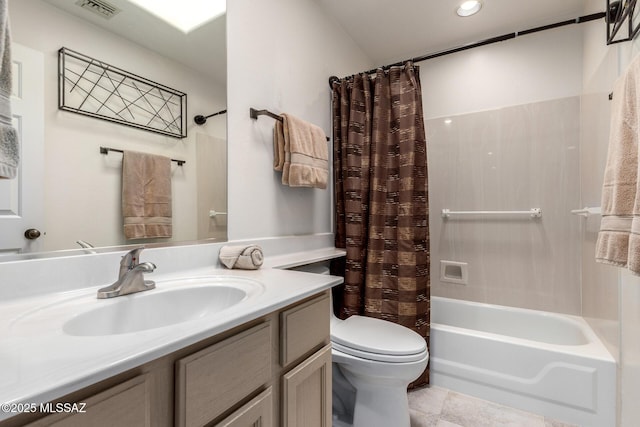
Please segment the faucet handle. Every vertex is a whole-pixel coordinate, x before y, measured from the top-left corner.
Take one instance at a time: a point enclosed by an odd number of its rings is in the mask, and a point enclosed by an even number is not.
[[[120,265],[122,269],[123,268],[131,269],[135,267],[135,266],[139,264],[139,260],[140,254],[145,248],[143,247],[139,247],[131,250],[122,257]]]

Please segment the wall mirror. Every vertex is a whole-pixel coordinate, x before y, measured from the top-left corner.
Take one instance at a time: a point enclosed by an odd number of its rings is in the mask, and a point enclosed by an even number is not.
[[[186,33],[168,24],[162,19],[127,0],[9,0],[9,12],[14,50],[14,94],[19,98],[30,93],[41,103],[40,117],[30,118],[27,113],[16,125],[25,130],[41,128],[42,139],[23,137],[23,160],[30,161],[42,155],[41,167],[23,167],[23,174],[36,174],[34,178],[17,191],[19,198],[40,193],[41,204],[33,208],[41,218],[22,227],[40,230],[41,236],[19,246],[0,242],[0,261],[120,249],[125,245],[156,246],[227,240],[226,113],[215,115],[200,126],[193,121],[196,115],[206,116],[226,110],[226,13],[215,17]],[[179,139],[76,114],[58,109],[58,50],[63,46],[187,94],[187,137]],[[100,147],[148,152],[186,161],[182,166],[172,162],[172,204],[173,237],[161,239],[125,240],[121,207],[121,177],[122,155],[116,151],[101,153]],[[86,242],[96,248],[81,249],[77,241]],[[38,148],[35,154],[27,148],[31,143]],[[32,75],[41,82],[30,81]]]

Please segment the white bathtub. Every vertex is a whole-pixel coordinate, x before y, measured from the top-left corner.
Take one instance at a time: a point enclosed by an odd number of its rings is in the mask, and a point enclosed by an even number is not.
[[[435,297],[431,297],[430,367],[431,384],[581,426],[615,427],[616,403],[616,363],[586,322],[580,317]]]

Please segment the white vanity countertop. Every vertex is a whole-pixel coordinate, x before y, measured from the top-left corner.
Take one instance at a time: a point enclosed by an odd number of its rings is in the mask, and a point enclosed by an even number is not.
[[[313,263],[341,257],[345,256],[346,252],[344,249],[332,248],[324,248],[320,249],[289,253],[284,255],[272,256],[265,258],[263,266],[269,268],[285,269]]]
[[[210,276],[226,276],[251,279],[262,284],[254,294],[240,303],[213,315],[173,325],[124,334],[100,336],[73,336],[65,334],[61,328],[64,322],[103,301],[96,298],[97,287],[78,289],[16,299],[0,302],[0,403],[44,403],[52,400],[180,349],[287,306],[295,302],[330,288],[342,282],[340,277],[280,270],[289,267],[343,256],[344,251],[328,248],[266,258],[264,267],[255,271],[222,269],[210,267],[165,274],[149,274],[145,278],[155,280],[160,290],[164,282],[176,279]],[[53,305],[72,301],[69,311],[49,310]],[[0,421],[17,414],[0,411]]]

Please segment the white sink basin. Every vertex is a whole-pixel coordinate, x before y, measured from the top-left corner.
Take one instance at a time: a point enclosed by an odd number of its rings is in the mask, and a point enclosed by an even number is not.
[[[246,299],[252,285],[260,287],[260,283],[251,280],[228,277],[207,277],[206,278],[179,280],[168,282],[159,282],[156,289],[100,301],[106,303],[76,316],[64,323],[63,330],[67,335],[82,336],[95,336],[125,334],[177,324],[206,317],[230,308]]]
[[[156,289],[107,299],[97,299],[94,289],[90,293],[61,300],[43,307],[36,308],[17,319],[13,325],[16,332],[30,332],[39,328],[53,327],[57,323],[64,334],[72,336],[101,336],[126,334],[176,325],[217,315],[263,291],[265,287],[259,282],[244,278],[225,276],[208,276],[156,282]]]

